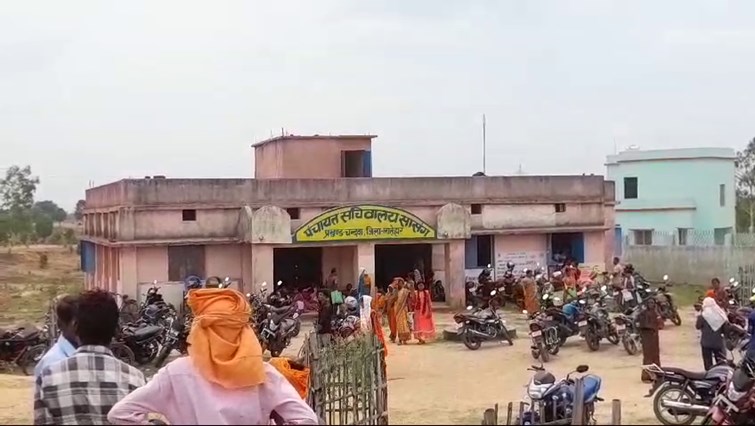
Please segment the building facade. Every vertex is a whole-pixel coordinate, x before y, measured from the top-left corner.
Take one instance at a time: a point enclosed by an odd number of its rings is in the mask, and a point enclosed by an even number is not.
[[[630,244],[649,245],[670,245],[727,244],[736,230],[735,221],[736,190],[735,185],[735,151],[728,148],[693,148],[687,149],[653,150],[629,150],[607,157],[607,178],[615,182],[617,242],[625,237]]]
[[[176,179],[152,178],[123,180],[87,190],[81,261],[89,287],[101,287],[139,298],[154,280],[160,282],[167,299],[180,300],[183,280],[189,275],[231,277],[242,291],[256,291],[261,283],[281,281],[299,287],[318,285],[335,269],[341,286],[355,282],[363,267],[377,287],[384,287],[393,277],[417,268],[443,282],[449,304],[457,307],[463,301],[466,276],[476,276],[480,268],[490,263],[498,271],[511,259],[521,268],[552,263],[567,255],[587,266],[603,269],[613,254],[614,220],[614,185],[599,176],[438,177],[416,178],[372,178],[371,136],[284,136],[255,145],[255,179]]]

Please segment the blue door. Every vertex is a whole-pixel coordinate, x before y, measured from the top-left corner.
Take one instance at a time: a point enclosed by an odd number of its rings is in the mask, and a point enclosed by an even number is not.
[[[579,264],[584,263],[584,233],[576,233],[572,235],[571,247],[572,251],[572,256]]]
[[[623,243],[623,239],[622,230],[620,226],[616,226],[615,229],[615,236],[614,245],[615,243],[614,251],[614,255],[617,257],[621,257],[622,253]]]

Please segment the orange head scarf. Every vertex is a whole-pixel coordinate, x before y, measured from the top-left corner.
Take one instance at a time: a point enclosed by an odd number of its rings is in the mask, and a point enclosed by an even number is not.
[[[261,384],[265,381],[265,375],[261,345],[249,325],[250,307],[245,297],[234,289],[210,289],[195,289],[189,293],[187,302],[194,315],[194,319],[188,339],[188,352],[193,364],[204,378],[225,388],[230,389],[244,388]]]

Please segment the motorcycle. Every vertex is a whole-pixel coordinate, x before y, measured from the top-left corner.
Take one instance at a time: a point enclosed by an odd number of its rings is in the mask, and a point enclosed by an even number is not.
[[[746,356],[724,384],[718,388],[716,395],[702,422],[703,425],[755,425],[755,381],[755,361]]]
[[[639,330],[637,322],[637,316],[639,312],[639,307],[636,307],[614,317],[615,329],[626,352],[630,355],[635,355],[641,351],[641,340],[639,336]]]
[[[675,326],[680,326],[682,322],[681,318],[678,312],[677,306],[675,305],[673,295],[666,288],[673,286],[669,281],[668,275],[663,275],[663,283],[653,292],[658,302],[659,309],[661,316],[664,320],[670,320]]]
[[[725,383],[735,370],[733,364],[727,362],[716,365],[707,371],[695,372],[679,368],[669,367],[661,367],[654,364],[642,367],[653,379],[653,383],[647,396],[655,395],[653,402],[653,411],[659,422],[665,425],[690,425],[700,416],[704,416],[713,402],[720,386]],[[672,415],[670,419],[666,414]]]
[[[531,354],[534,359],[540,358],[545,364],[550,359],[550,355],[557,355],[563,342],[559,333],[559,328],[558,324],[553,317],[548,315],[548,310],[545,312],[536,312],[531,314],[524,310],[523,313],[529,316],[529,333],[532,342],[531,347]],[[543,295],[544,300],[548,300],[547,294]],[[553,314],[557,314],[553,308],[550,308]]]
[[[14,365],[20,368],[25,375],[31,375],[36,365],[48,349],[48,340],[46,330],[31,326],[25,327],[21,327],[10,329],[0,329],[0,363],[10,367]]]
[[[142,322],[134,324],[128,324],[121,328],[117,334],[115,340],[116,343],[121,343],[130,349],[133,353],[135,362],[139,365],[144,365],[153,361],[157,355],[163,335],[164,330],[162,326],[152,325]]]
[[[193,318],[188,314],[181,318],[170,318],[167,327],[167,332],[164,338],[160,351],[155,360],[155,367],[160,368],[173,350],[178,350],[181,355],[186,355],[188,352],[188,345],[187,340]]]
[[[291,338],[293,338],[300,328],[300,314],[295,305],[290,305],[278,307],[267,305],[267,318],[263,321],[262,328],[260,335],[263,351],[269,350],[273,357],[280,356],[283,350],[290,345]]]
[[[504,340],[513,346],[513,341],[506,327],[506,322],[496,310],[494,305],[490,305],[484,309],[474,309],[471,305],[467,307],[467,312],[455,314],[454,319],[459,334],[466,347],[471,350],[476,350],[480,348],[483,341],[490,340]],[[495,291],[491,291],[491,296],[495,296]]]
[[[600,347],[600,341],[605,338],[612,344],[617,345],[620,341],[618,334],[605,306],[604,301],[608,294],[597,295],[597,300],[588,307],[583,310],[584,315],[579,324],[588,347],[592,351],[597,351]],[[578,302],[583,306],[587,304],[587,300],[581,297]],[[582,328],[583,321],[587,324]],[[601,290],[605,291],[605,287]]]
[[[562,380],[556,381],[554,376],[541,366],[533,366],[527,370],[536,372],[526,387],[526,394],[530,400],[529,409],[523,412],[521,418],[517,420],[516,424],[525,425],[552,424],[595,424],[594,413],[596,403],[604,400],[598,396],[602,381],[598,376],[591,374],[582,376],[581,381],[583,387],[584,405],[584,419],[572,419],[574,408],[576,388],[576,381],[570,377],[573,373],[584,374],[590,369],[588,365],[580,365]],[[535,405],[541,406],[536,410]]]

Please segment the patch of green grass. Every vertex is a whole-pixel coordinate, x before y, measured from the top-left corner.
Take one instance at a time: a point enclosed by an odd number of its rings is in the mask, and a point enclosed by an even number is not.
[[[688,284],[682,284],[667,288],[673,295],[678,307],[686,307],[691,306],[697,301],[699,296],[703,295],[707,289],[705,286],[692,285]]]

